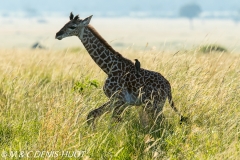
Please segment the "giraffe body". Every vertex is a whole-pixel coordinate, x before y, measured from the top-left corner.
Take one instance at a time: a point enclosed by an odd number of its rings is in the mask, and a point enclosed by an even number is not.
[[[95,118],[101,115],[105,112],[113,108],[113,117],[119,118],[120,115],[123,111],[128,105],[143,106],[145,110],[149,113],[151,117],[156,117],[162,110],[165,102],[167,98],[168,98],[172,108],[180,115],[172,102],[171,89],[170,83],[159,73],[152,71],[147,70],[139,67],[139,71],[136,75],[136,69],[134,63],[121,55],[112,48],[98,33],[89,23],[92,16],[85,18],[87,19],[81,20],[78,16],[74,17],[71,13],[69,22],[56,34],[56,38],[60,40],[63,38],[71,36],[77,36],[82,42],[88,52],[92,58],[101,69],[107,74],[107,78],[103,87],[103,90],[105,94],[110,100],[98,108],[94,110],[89,113],[87,118],[89,123],[93,122]]]

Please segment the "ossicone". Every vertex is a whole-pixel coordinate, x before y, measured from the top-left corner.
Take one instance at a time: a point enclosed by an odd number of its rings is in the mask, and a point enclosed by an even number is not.
[[[70,20],[72,20],[74,16],[72,12],[70,14],[70,18],[69,16]]]

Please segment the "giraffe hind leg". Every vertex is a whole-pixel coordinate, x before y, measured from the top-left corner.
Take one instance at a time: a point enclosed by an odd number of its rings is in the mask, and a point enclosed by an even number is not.
[[[121,121],[121,115],[127,106],[123,101],[119,101],[115,103],[114,106],[115,106],[112,114],[112,118],[116,119],[117,121]]]
[[[162,112],[163,107],[164,103],[160,103],[159,101],[154,100],[153,102],[149,102],[144,106],[144,110],[147,114],[149,126],[153,126],[152,127],[156,125],[157,123],[157,125],[162,123],[163,122],[165,118]]]

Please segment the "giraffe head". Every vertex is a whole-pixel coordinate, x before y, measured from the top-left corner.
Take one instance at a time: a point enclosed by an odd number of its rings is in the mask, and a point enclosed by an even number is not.
[[[85,20],[80,19],[78,15],[74,17],[74,16],[71,11],[70,16],[70,20],[67,24],[66,23],[63,27],[58,33],[57,31],[55,38],[59,40],[60,40],[66,37],[73,36],[79,36],[81,38],[85,27],[89,24],[91,19],[92,15],[84,19]]]

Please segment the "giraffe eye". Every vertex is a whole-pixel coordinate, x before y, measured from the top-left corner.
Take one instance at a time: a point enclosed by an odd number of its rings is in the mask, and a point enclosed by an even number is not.
[[[75,29],[77,27],[72,26],[68,28],[72,29]]]

